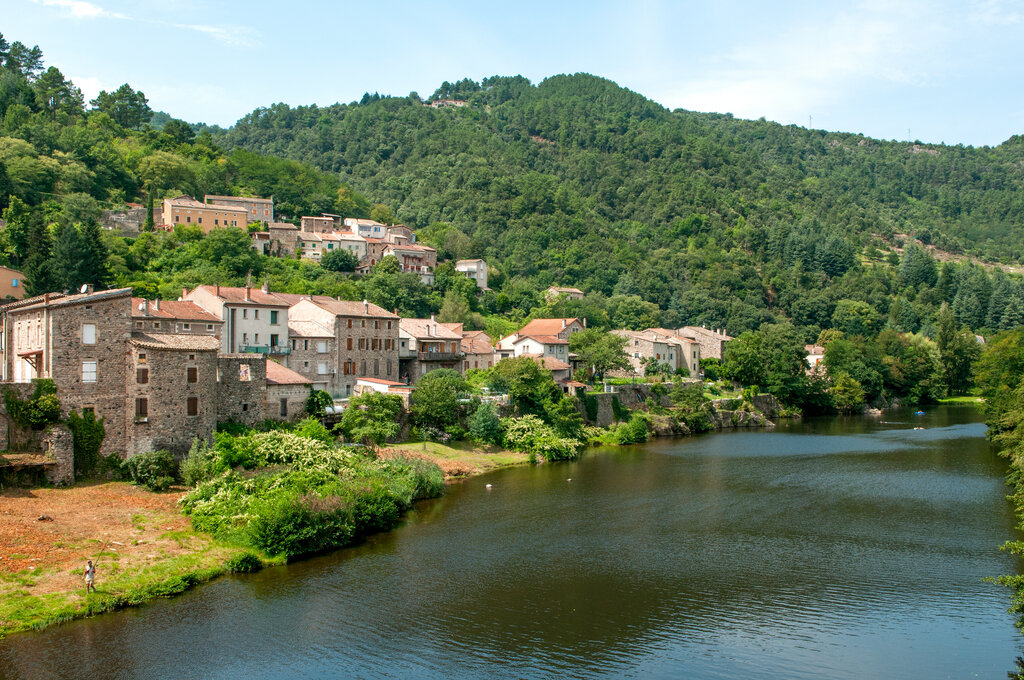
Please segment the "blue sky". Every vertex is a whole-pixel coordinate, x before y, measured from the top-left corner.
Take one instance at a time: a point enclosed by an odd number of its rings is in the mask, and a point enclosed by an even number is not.
[[[397,2],[386,0],[362,2],[230,2],[186,0],[0,0],[0,29],[8,40],[40,45],[48,65],[56,65],[90,97],[126,82],[145,92],[154,108],[191,121],[228,125],[255,108],[278,102],[321,105],[356,100],[366,91],[427,96],[444,80],[522,74],[536,83],[549,75],[582,71],[607,77],[668,107],[723,112],[833,130],[860,132],[875,137],[936,142],[995,145],[1024,130],[1024,0],[813,2],[661,2],[554,2]]]

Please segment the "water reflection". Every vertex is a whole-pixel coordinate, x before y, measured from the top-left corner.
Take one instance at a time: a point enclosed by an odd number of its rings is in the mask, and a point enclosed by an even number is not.
[[[781,425],[776,433],[740,431],[595,453],[578,463],[509,470],[454,487],[445,498],[420,505],[405,527],[350,550],[245,577],[223,579],[175,600],[11,639],[0,646],[0,674],[12,677],[564,677],[738,677],[817,678],[1002,676],[1021,651],[1003,590],[979,579],[1016,568],[1015,559],[996,550],[1015,533],[999,459],[992,455],[973,410],[945,407],[919,418],[900,413],[897,426],[863,419],[824,419]]]

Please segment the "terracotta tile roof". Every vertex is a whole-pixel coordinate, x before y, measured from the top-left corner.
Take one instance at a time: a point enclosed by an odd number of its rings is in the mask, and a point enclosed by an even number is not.
[[[55,308],[122,297],[129,298],[132,290],[131,288],[117,289],[97,292],[68,295],[64,294],[50,294],[48,304],[45,300],[45,296],[38,296],[5,305],[1,309],[9,311],[20,311],[33,310],[45,307]]]
[[[681,333],[685,332],[698,337],[710,338],[728,341],[734,339],[730,336],[726,335],[723,333],[716,333],[711,329],[693,326],[687,326],[677,330]]]
[[[313,338],[333,338],[333,332],[329,329],[318,322],[312,321],[289,320],[288,325],[290,335],[298,337]]]
[[[513,344],[517,344],[523,340],[530,339],[543,344],[568,344],[567,340],[558,337],[554,335],[525,335],[521,334]]]
[[[274,222],[269,225],[269,229],[274,230],[298,230],[298,227],[289,223],[278,222]]]
[[[479,259],[469,259],[457,260],[456,265],[457,266],[465,264],[485,263],[486,264],[485,260],[477,258]]]
[[[221,195],[205,195],[204,200],[208,201],[212,199],[227,200],[244,201],[266,203],[272,203],[273,199],[258,197],[229,196]]]
[[[400,382],[368,377],[357,377],[356,380],[360,381],[386,385],[391,386],[408,386],[404,383]]]
[[[817,355],[825,353],[825,349],[823,346],[813,345],[805,345],[805,351],[809,354]]]
[[[572,293],[583,294],[583,291],[577,288],[571,287],[560,287],[552,286],[547,290],[552,290],[561,293]]]
[[[314,296],[313,302],[327,311],[339,316],[370,317],[392,319],[399,319],[398,315],[388,311],[372,303],[361,301],[341,301],[325,296]]]
[[[482,331],[471,331],[463,334],[461,346],[462,350],[468,354],[489,354],[494,352],[494,348],[490,342],[490,338]]]
[[[532,335],[557,335],[574,321],[582,327],[582,321],[577,318],[556,318],[554,319],[534,319],[521,328],[518,332],[519,336]]]
[[[132,335],[131,342],[138,347],[154,349],[202,351],[217,351],[220,347],[220,342],[215,336],[201,335],[168,334],[136,333]]]
[[[147,303],[145,299],[137,297],[132,297],[132,317],[136,319],[152,318],[161,319],[174,319],[188,321],[194,321],[206,323],[222,323],[221,319],[210,313],[192,301],[169,301],[163,300],[159,301],[159,310],[155,307],[153,301],[149,301],[147,314],[140,309]]]
[[[417,339],[432,340],[430,339],[445,340],[462,340],[462,335],[447,328],[433,319],[418,319],[400,318],[399,327],[401,331]]]
[[[553,371],[566,370],[571,368],[569,364],[555,358],[533,353],[519,355],[522,357],[530,358],[542,368]]]
[[[296,372],[272,360],[266,361],[266,380],[268,385],[287,385],[312,384],[312,381]]]
[[[266,293],[259,287],[251,287],[249,294],[250,299],[246,301],[246,289],[242,287],[232,287],[220,286],[218,295],[216,286],[203,285],[199,287],[222,299],[227,303],[268,306],[275,307],[288,307],[289,303],[277,294],[272,292]]]
[[[464,323],[444,322],[440,323],[450,330],[459,333],[464,336],[465,334],[463,331]]]

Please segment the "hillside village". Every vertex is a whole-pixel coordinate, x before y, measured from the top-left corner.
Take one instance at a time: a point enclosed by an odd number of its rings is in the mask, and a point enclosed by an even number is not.
[[[444,368],[459,372],[488,369],[503,359],[527,357],[547,372],[565,394],[575,395],[587,387],[573,377],[588,374],[578,354],[569,351],[569,337],[587,328],[585,318],[534,319],[506,337],[490,338],[486,333],[432,318],[406,318],[369,302],[273,291],[267,283],[237,287],[208,284],[183,289],[177,300],[145,299],[128,288],[100,291],[88,286],[78,293],[52,292],[0,306],[3,359],[0,381],[26,384],[42,377],[54,381],[64,411],[90,412],[107,423],[102,453],[126,456],[161,449],[183,456],[194,439],[209,440],[219,423],[235,422],[252,428],[268,420],[290,421],[303,417],[311,390],[329,394],[336,412],[342,411],[352,397],[374,392],[400,395],[408,407],[410,393],[428,372]],[[186,196],[165,200],[154,221],[158,230],[185,224],[201,225],[205,232],[259,221],[264,229],[252,232],[252,247],[272,256],[318,260],[333,249],[346,249],[357,258],[356,274],[391,256],[399,260],[402,270],[432,281],[437,251],[415,243],[415,234],[407,227],[333,215],[303,216],[298,226],[275,221],[272,199],[207,196],[205,204]],[[631,369],[616,375],[646,375],[654,361],[667,373],[699,377],[701,358],[720,358],[730,337],[720,330],[688,327],[614,331],[623,341]],[[483,290],[487,290],[487,266],[483,260],[458,261],[456,268]],[[551,287],[548,297],[583,295],[578,289]],[[127,216],[119,215],[115,223],[123,226]]]

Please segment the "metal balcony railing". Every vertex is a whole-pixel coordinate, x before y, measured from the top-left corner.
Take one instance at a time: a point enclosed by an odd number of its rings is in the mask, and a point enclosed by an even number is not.
[[[291,350],[288,346],[248,345],[243,345],[241,349],[241,353],[255,353],[275,355],[286,355],[290,354]]]

